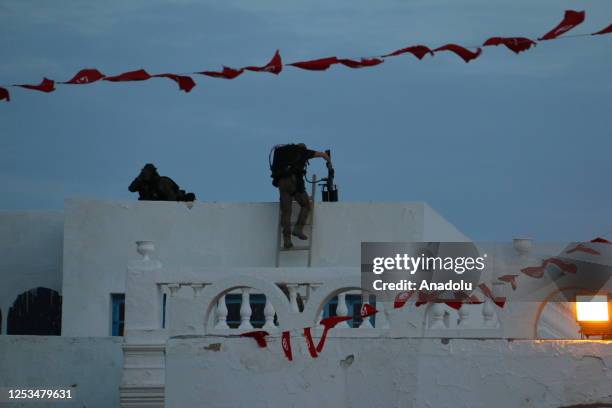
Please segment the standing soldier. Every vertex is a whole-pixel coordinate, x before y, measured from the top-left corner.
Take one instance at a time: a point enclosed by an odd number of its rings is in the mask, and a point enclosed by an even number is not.
[[[304,178],[306,174],[306,167],[309,159],[317,157],[325,159],[329,168],[331,164],[330,158],[326,153],[307,149],[304,143],[275,146],[273,150],[274,156],[270,164],[273,180],[272,184],[279,189],[282,233],[283,233],[283,247],[287,249],[292,248],[291,235],[303,240],[309,239],[302,231],[309,214],[310,208],[310,200],[305,188]],[[295,199],[301,207],[295,227],[291,232],[291,224],[292,200]]]

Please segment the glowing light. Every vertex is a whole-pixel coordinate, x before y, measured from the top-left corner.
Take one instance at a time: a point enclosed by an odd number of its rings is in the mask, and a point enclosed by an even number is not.
[[[576,297],[576,303],[577,321],[582,322],[604,322],[609,320],[609,315],[607,297],[606,295],[580,295]]]

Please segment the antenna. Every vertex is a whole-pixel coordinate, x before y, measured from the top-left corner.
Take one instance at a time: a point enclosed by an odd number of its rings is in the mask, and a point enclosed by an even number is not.
[[[322,202],[338,202],[338,191],[337,187],[334,183],[335,170],[329,162],[327,164],[328,173],[327,177],[320,180],[323,183],[319,184],[322,188]],[[331,159],[331,152],[329,149],[325,151]]]

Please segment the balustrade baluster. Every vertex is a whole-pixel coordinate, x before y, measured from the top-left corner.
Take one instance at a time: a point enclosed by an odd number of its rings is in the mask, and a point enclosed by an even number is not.
[[[274,323],[275,310],[268,296],[266,296],[264,311],[265,321],[263,328],[266,329],[270,330],[271,329],[275,329],[276,327]]]
[[[468,304],[462,304],[460,309],[458,311],[459,319],[458,326],[462,328],[465,328],[468,324],[469,317],[470,313]]]
[[[252,323],[251,325],[250,320],[252,314],[252,310],[250,304],[250,294],[251,288],[241,288],[242,294],[240,312],[241,322],[238,329],[253,329]]]
[[[349,314],[348,308],[346,302],[346,293],[340,293],[337,298],[338,302],[336,312],[337,316],[348,316]],[[350,328],[349,324],[345,321],[338,324],[336,327],[343,328]]]
[[[431,307],[431,318],[430,329],[443,329],[446,327],[443,320],[444,314],[444,309],[441,303],[435,302]]]
[[[220,296],[217,303],[216,312],[216,322],[215,329],[228,329],[227,320],[228,310],[226,304],[225,298],[225,294]]]
[[[285,286],[287,286],[289,293],[289,299],[291,307],[291,310],[297,313],[299,313],[299,308],[297,302],[297,289],[298,285],[296,284],[288,284]]]

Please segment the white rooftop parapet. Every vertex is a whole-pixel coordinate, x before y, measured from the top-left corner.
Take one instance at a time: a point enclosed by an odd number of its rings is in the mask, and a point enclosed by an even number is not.
[[[525,279],[514,289],[498,280],[498,276],[486,276],[483,282],[492,288],[493,296],[488,296],[480,288],[476,290],[483,303],[454,305],[450,302],[446,303],[421,301],[414,295],[403,307],[395,308],[393,303],[377,300],[375,294],[361,288],[361,270],[356,267],[238,267],[166,268],[155,258],[153,242],[140,240],[136,248],[143,258],[129,264],[126,282],[126,309],[122,406],[163,406],[165,344],[170,337],[195,335],[234,336],[255,330],[266,330],[272,338],[279,338],[284,331],[300,331],[309,326],[315,338],[322,335],[323,328],[320,324],[324,308],[333,300],[337,305],[335,314],[339,316],[353,316],[353,310],[349,310],[348,296],[362,300],[356,303],[371,303],[378,311],[374,320],[365,319],[352,327],[344,322],[329,332],[329,337],[508,339],[537,339],[538,323],[545,305],[571,275],[553,280],[548,274],[536,280]],[[229,327],[226,298],[231,293],[239,302],[239,322]],[[255,328],[252,322],[253,313],[251,298],[254,294],[264,299],[263,319]],[[497,273],[514,273],[535,260],[526,258],[500,265]],[[567,314],[567,308],[556,307],[554,313]],[[497,302],[499,298],[506,299],[502,308]],[[559,326],[554,329],[561,333],[564,329]]]

